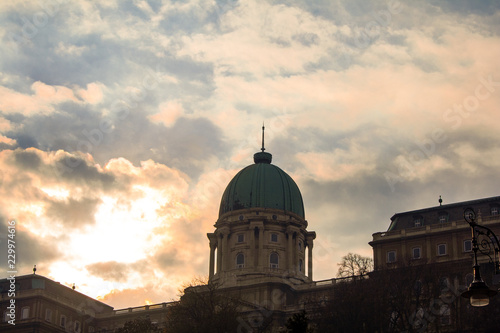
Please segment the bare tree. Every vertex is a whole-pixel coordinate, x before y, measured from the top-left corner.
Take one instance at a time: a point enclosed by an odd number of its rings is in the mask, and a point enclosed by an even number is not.
[[[163,331],[158,328],[156,324],[151,323],[150,319],[146,318],[141,318],[126,322],[123,327],[119,328],[114,331],[116,333],[159,333]]]
[[[200,279],[196,279],[185,288],[179,302],[171,306],[167,314],[167,331],[174,333],[213,333],[236,332],[238,324],[237,320],[238,316],[238,301],[219,291],[219,283]]]
[[[310,324],[310,320],[307,315],[305,311],[303,311],[299,313],[295,313],[292,317],[288,318],[288,319],[285,325],[287,333],[312,333],[313,331]]]
[[[343,257],[341,263],[338,264],[339,268],[337,273],[337,277],[349,277],[366,275],[373,270],[373,259],[369,257],[364,257],[358,254],[350,253]]]

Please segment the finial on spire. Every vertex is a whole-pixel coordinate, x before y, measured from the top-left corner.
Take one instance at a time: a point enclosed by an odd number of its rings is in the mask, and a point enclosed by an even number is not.
[[[264,142],[264,134],[265,128],[264,123],[263,121],[262,132],[262,146],[261,151],[263,152],[265,151]]]
[[[443,201],[441,197],[441,195],[439,195],[439,201],[438,199],[439,202],[440,207],[441,206]]]
[[[264,134],[265,128],[264,123],[263,121],[262,130],[262,145],[261,152],[258,152],[254,154],[254,161],[257,165],[259,163],[270,164],[272,160],[272,156],[270,153],[266,152],[265,151],[264,138]]]

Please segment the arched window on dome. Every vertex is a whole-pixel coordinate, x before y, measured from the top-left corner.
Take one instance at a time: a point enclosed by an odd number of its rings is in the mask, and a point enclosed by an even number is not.
[[[244,268],[245,260],[244,254],[243,253],[239,253],[236,257],[236,267],[239,268]]]
[[[277,253],[273,252],[270,256],[270,268],[275,269],[277,269],[279,265],[279,257]]]

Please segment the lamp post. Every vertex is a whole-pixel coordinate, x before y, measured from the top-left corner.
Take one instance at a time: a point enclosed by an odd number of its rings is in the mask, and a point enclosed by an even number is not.
[[[495,274],[499,273],[499,261],[500,243],[497,237],[492,230],[484,226],[478,225],[476,222],[476,214],[472,208],[466,208],[464,211],[464,219],[470,226],[472,234],[472,249],[474,256],[474,263],[473,267],[474,279],[466,291],[462,293],[462,297],[470,299],[470,304],[475,307],[488,306],[490,297],[495,296],[498,292],[495,290],[490,289],[482,279],[480,273],[480,267],[478,263],[477,252],[487,255],[494,264],[495,268]],[[478,239],[480,236],[482,239],[478,244]],[[493,259],[491,254],[493,248]]]

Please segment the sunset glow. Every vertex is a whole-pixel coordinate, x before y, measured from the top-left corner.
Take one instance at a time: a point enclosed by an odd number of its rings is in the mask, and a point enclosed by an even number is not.
[[[265,150],[273,155],[273,163],[288,173],[301,189],[310,230],[315,230],[315,280],[335,278],[340,258],[350,252],[373,256],[369,243],[373,233],[386,230],[390,217],[396,212],[438,205],[439,194],[446,203],[498,195],[500,162],[498,121],[500,114],[500,4],[486,2],[317,1],[153,1],[47,2],[43,1],[1,2],[0,120],[0,247],[4,252],[7,221],[17,221],[18,274],[31,274],[36,263],[37,273],[46,276],[119,308],[177,300],[179,287],[197,277],[208,275],[209,244],[206,233],[213,232],[224,188],[239,170],[253,163],[253,154],[261,150],[261,123],[266,125]]]

